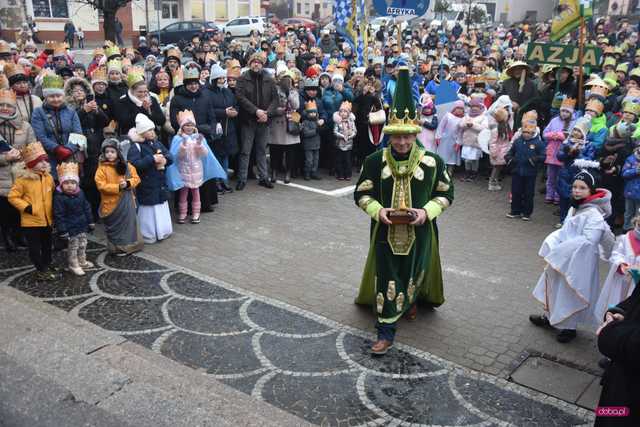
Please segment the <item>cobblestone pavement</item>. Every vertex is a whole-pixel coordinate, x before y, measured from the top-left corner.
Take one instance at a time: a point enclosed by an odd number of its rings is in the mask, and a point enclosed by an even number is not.
[[[222,381],[237,389],[292,413],[313,423],[325,425],[562,425],[582,425],[592,420],[589,412],[566,403],[528,390],[492,376],[467,369],[406,345],[398,344],[385,358],[372,358],[368,352],[372,335],[278,301],[244,290],[146,254],[124,258],[108,256],[101,245],[91,243],[89,258],[97,265],[85,277],[78,277],[67,274],[57,283],[38,283],[23,253],[4,254],[0,260],[0,286],[11,286],[109,330]],[[56,262],[62,263],[62,254],[58,253]]]

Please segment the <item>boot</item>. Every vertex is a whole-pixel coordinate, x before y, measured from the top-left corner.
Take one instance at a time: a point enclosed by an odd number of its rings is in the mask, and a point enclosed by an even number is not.
[[[491,177],[489,180],[488,187],[488,191],[496,191],[495,186],[495,182]]]
[[[78,256],[78,260],[79,266],[83,269],[89,269],[94,267],[94,264],[86,259],[86,252],[82,251],[81,255],[79,252]]]
[[[233,189],[232,188],[228,186],[226,182],[222,182],[221,184],[223,189],[225,193],[233,193]]]
[[[271,178],[271,182],[274,183],[277,181],[277,172],[274,168],[272,171]]]
[[[78,276],[84,276],[85,274],[84,270],[81,268],[79,262],[78,257],[76,252],[74,252],[70,251],[69,254],[68,258],[69,266],[69,270],[74,274]]]
[[[291,181],[291,173],[290,171],[286,171],[284,181],[285,184],[289,184]]]

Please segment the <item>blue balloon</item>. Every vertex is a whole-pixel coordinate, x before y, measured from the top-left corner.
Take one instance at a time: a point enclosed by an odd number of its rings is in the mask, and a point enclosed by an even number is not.
[[[430,4],[430,0],[392,0],[390,3],[386,0],[373,0],[375,10],[377,11],[380,16],[396,16],[411,15],[420,16],[426,13]]]

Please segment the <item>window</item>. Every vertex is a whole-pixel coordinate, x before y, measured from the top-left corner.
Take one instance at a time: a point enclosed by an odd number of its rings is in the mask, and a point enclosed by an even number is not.
[[[69,18],[67,0],[34,0],[33,3],[34,16],[38,17],[53,18]]]
[[[249,25],[249,19],[238,19],[233,22],[235,22],[234,25]]]
[[[167,25],[169,26],[165,27],[165,31],[170,32],[174,32],[179,31],[179,24],[177,23],[173,23],[175,24]]]
[[[301,3],[297,3],[296,6],[297,13],[299,16],[302,12],[301,11],[301,5],[302,7]]]
[[[162,3],[162,19],[179,19],[178,6],[178,0],[164,0]]]
[[[215,0],[215,18],[218,19],[227,19],[227,0]]]
[[[203,0],[191,0],[192,10],[191,18],[194,19],[204,19],[204,4]]]
[[[240,16],[245,16],[250,15],[250,4],[249,0],[238,0],[237,5],[237,15]],[[249,23],[248,21],[247,24]]]

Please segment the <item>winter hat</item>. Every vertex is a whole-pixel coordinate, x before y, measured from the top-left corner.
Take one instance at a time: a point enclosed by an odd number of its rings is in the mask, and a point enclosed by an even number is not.
[[[146,132],[150,130],[155,130],[155,124],[145,115],[141,113],[137,113],[135,120],[135,130],[138,135],[141,135]]]
[[[43,95],[45,97],[53,95],[64,95],[64,81],[62,77],[58,75],[52,74],[48,74],[43,77],[42,83]]]
[[[591,128],[591,119],[587,116],[583,116],[577,120],[572,130],[573,132],[573,129],[578,129],[583,135],[583,139],[586,139],[587,135],[589,132]]]
[[[108,148],[113,148],[117,150],[118,152],[119,148],[119,140],[115,138],[107,138],[102,142],[101,147],[101,152],[104,153],[107,147]]]
[[[24,146],[21,150],[21,154],[26,167],[30,169],[36,166],[39,162],[48,160],[48,157],[41,143],[37,141],[35,141]]]
[[[600,166],[599,162],[583,159],[578,159],[573,162],[573,166],[582,169],[574,176],[573,181],[579,180],[585,183],[590,189],[592,193],[599,187],[600,181],[600,177],[598,171]]]
[[[185,124],[190,123],[194,125],[196,124],[196,121],[193,112],[189,110],[186,110],[178,112],[177,117],[177,118],[180,128],[182,128]]]
[[[333,73],[332,79],[331,77],[332,83],[339,82],[344,82],[344,78],[341,74],[337,73],[335,73],[334,75]]]
[[[216,64],[213,64],[210,71],[210,82],[213,83],[219,78],[226,78],[227,74],[227,71],[223,69],[220,65]]]
[[[74,162],[61,162],[56,168],[58,176],[59,182],[62,183],[66,181],[73,181],[79,184],[79,170],[78,163]]]

